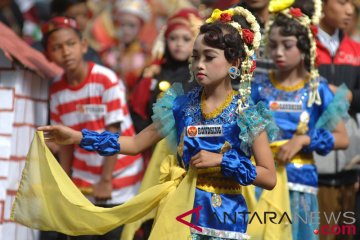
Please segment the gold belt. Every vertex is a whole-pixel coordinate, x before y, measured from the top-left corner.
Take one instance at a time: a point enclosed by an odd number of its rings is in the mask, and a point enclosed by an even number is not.
[[[221,173],[221,168],[219,167],[214,167],[216,168],[199,169],[198,174],[196,187],[207,192],[209,192],[219,194],[240,194],[241,192],[241,185],[237,182],[236,181],[229,178],[224,178]]]

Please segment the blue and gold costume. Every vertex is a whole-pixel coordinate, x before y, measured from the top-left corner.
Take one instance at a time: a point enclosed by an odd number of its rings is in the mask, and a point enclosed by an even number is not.
[[[329,88],[325,79],[320,78],[318,90],[321,98],[321,105],[313,104],[308,107],[309,79],[306,79],[297,85],[290,87],[285,87],[279,84],[274,77],[273,71],[268,74],[260,74],[256,76],[252,86],[252,98],[254,102],[260,101],[265,102],[268,108],[272,111],[275,122],[280,129],[276,139],[272,144],[272,150],[275,155],[280,146],[293,137],[294,134],[308,134],[311,140],[310,145],[304,148],[297,154],[293,158],[291,162],[286,165],[286,170],[290,195],[290,204],[292,216],[292,235],[293,239],[316,239],[317,235],[313,231],[318,228],[318,222],[315,221],[305,224],[298,218],[305,219],[311,219],[310,214],[318,212],[317,197],[318,176],[312,153],[315,151],[319,154],[325,155],[333,149],[334,143],[334,138],[331,132],[343,118],[347,117],[347,112],[349,104],[346,98],[347,91],[346,87],[340,87],[335,96]]]
[[[160,159],[159,183],[151,186],[124,204],[110,208],[100,208],[91,204],[69,179],[47,147],[42,133],[38,132],[34,138],[12,213],[12,219],[27,226],[43,230],[53,230],[72,236],[94,234],[101,235],[120,225],[153,218],[155,221],[149,239],[185,239],[191,236],[193,240],[214,239],[247,239],[247,206],[241,190],[253,182],[256,176],[256,169],[250,160],[251,147],[254,140],[264,129],[272,137],[277,129],[268,110],[263,103],[251,105],[239,114],[236,112],[239,96],[233,91],[213,115],[202,113],[201,100],[202,88],[197,88],[184,95],[181,84],[174,84],[154,106],[153,120],[162,134],[168,137],[167,142],[176,147],[177,156],[171,154]],[[119,152],[118,134],[106,132],[100,134],[84,130],[81,145],[88,150],[95,150],[102,154],[110,155]],[[220,167],[195,169],[190,164],[190,158],[202,150],[223,154]],[[203,207],[198,215],[184,217],[187,222],[192,221],[199,233],[177,219],[191,208]],[[122,239],[133,239],[133,233],[138,224],[127,226],[128,231],[123,232]],[[37,211],[30,211],[36,198]],[[62,211],[57,211],[60,203]],[[58,205],[49,204],[57,201]]]
[[[194,239],[202,239],[200,234],[214,237],[232,239],[246,239],[247,217],[247,205],[241,193],[241,186],[251,184],[256,176],[256,169],[250,160],[252,142],[263,130],[267,131],[270,137],[274,135],[276,128],[268,111],[262,103],[250,107],[239,115],[236,111],[239,96],[234,92],[228,96],[223,105],[222,112],[211,116],[204,116],[201,110],[201,100],[202,88],[198,87],[184,95],[180,85],[176,84],[154,105],[154,112],[153,121],[161,123],[161,130],[164,136],[171,136],[169,140],[171,146],[177,146],[178,163],[184,168],[188,170],[191,158],[201,150],[219,153],[223,154],[221,166],[212,168],[199,169],[195,194],[194,207],[202,206],[199,217],[193,215],[191,222],[202,229],[201,233],[194,230]]]

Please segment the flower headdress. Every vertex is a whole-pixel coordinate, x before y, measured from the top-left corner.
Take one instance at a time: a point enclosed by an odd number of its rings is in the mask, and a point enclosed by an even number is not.
[[[316,44],[315,37],[317,33],[317,29],[316,25],[319,23],[321,12],[321,0],[313,0],[314,4],[314,13],[311,19],[306,15],[302,12],[300,8],[296,8],[290,7],[294,4],[294,0],[271,0],[269,4],[269,10],[272,15],[268,23],[265,31],[267,36],[266,39],[269,35],[269,31],[277,15],[278,14],[282,14],[287,17],[296,21],[306,28],[308,33],[308,37],[310,42],[310,78],[311,80],[309,84],[310,88],[309,97],[307,105],[309,108],[314,103],[321,105],[321,99],[318,91],[319,81],[319,75],[318,71],[316,67]]]
[[[218,21],[226,23],[230,25],[236,29],[239,33],[244,43],[244,47],[246,54],[245,58],[241,64],[241,75],[239,93],[241,97],[238,102],[238,106],[237,111],[241,112],[249,106],[248,99],[250,95],[251,91],[251,84],[253,72],[256,66],[254,59],[253,61],[255,50],[259,49],[261,38],[260,27],[255,18],[251,12],[241,7],[237,7],[222,11],[218,9],[215,9],[212,14],[211,17],[206,20],[206,23],[212,23]],[[234,15],[243,16],[250,25],[250,29],[242,28],[240,24],[232,20]]]

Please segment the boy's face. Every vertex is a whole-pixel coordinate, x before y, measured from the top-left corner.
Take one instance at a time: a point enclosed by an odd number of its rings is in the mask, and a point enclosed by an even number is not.
[[[47,43],[46,54],[49,60],[54,62],[58,65],[63,68],[65,72],[72,72],[79,68],[83,62],[83,56],[87,50],[87,45],[86,41],[80,39],[79,35],[73,29],[69,28],[62,28],[50,34]]]
[[[326,0],[328,1],[323,1],[323,9],[324,17],[323,22],[330,27],[343,29],[347,27],[351,22],[352,16],[354,13],[354,7],[352,3],[352,0]]]
[[[85,29],[89,20],[89,10],[86,4],[87,3],[78,3],[80,4],[76,4],[70,7],[66,10],[65,14],[67,17],[74,18],[77,22],[79,26],[80,31],[83,32]]]

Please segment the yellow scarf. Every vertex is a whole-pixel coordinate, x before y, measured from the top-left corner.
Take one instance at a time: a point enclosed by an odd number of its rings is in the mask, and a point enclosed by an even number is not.
[[[158,207],[154,225],[150,238],[154,240],[171,239],[187,239],[190,235],[190,228],[176,220],[177,216],[193,208],[197,174],[192,168],[186,173],[184,169],[178,166],[175,155],[168,156],[161,164],[160,177],[163,182],[146,190],[124,204],[111,208],[97,207],[90,203],[68,177],[45,144],[42,132],[36,132],[30,148],[17,195],[12,210],[11,219],[28,227],[43,230],[51,230],[61,232],[68,235],[84,235],[103,234],[123,224],[133,222],[145,216],[152,210]],[[190,221],[190,214],[185,220]]]
[[[278,223],[281,216],[286,213],[291,220],[290,200],[286,170],[284,165],[279,165],[276,169],[277,183],[274,189],[270,191],[266,190],[263,190],[258,201],[256,200],[255,193],[255,188],[253,185],[247,186],[242,188],[244,197],[248,206],[249,212],[254,213],[255,211],[263,222],[262,225],[255,216],[252,222],[248,224],[247,234],[251,236],[255,240],[292,240],[292,232],[291,225],[286,217],[278,224],[271,223],[268,217],[263,217],[265,212],[275,212],[277,217],[274,222]],[[280,141],[271,143],[271,148],[273,152],[276,152],[280,146],[287,142],[285,141]],[[266,218],[266,224],[264,224],[264,218]]]

